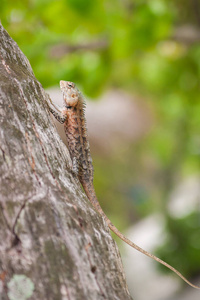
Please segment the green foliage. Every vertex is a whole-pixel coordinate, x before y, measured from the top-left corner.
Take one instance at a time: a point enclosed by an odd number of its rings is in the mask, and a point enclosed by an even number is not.
[[[199,272],[200,258],[199,254],[200,248],[200,243],[199,239],[200,231],[199,212],[194,212],[186,217],[179,219],[169,219],[167,226],[168,237],[164,245],[158,249],[156,254],[162,259],[172,265],[179,270],[179,271],[187,276],[192,273],[194,275],[198,274]],[[170,270],[163,266],[159,264],[159,268],[161,268],[167,272]],[[174,255],[174,253],[178,253],[178,255]]]
[[[65,78],[72,78],[81,83],[86,93],[92,95],[96,95],[105,85],[105,83],[121,86],[132,86],[134,77],[138,77],[141,67],[138,58],[145,56],[144,51],[150,51],[156,44],[161,39],[165,38],[169,33],[171,25],[171,21],[170,8],[166,5],[165,1],[155,1],[144,4],[138,3],[130,9],[120,1],[84,0],[69,0],[51,1],[43,0],[39,1],[35,0],[29,1],[25,0],[12,2],[3,0],[1,15],[3,24],[12,36],[18,43],[29,59],[37,77],[45,86],[56,84],[61,75]],[[74,52],[67,53],[61,57],[57,57],[51,56],[51,49],[55,44],[78,45],[80,49]],[[107,42],[103,48],[98,51],[91,50],[81,51],[81,47],[92,42],[97,41],[101,42],[103,40]]]

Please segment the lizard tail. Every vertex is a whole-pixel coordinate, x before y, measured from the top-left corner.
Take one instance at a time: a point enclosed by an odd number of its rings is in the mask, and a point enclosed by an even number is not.
[[[170,265],[164,261],[154,255],[143,249],[131,241],[127,238],[112,224],[108,218],[104,216],[109,227],[119,238],[135,249],[147,256],[153,259],[166,267],[171,270],[175,273],[181,278],[188,284],[194,288],[199,289],[200,289],[200,287],[196,285],[193,284],[183,276],[180,272]]]
[[[193,284],[183,276],[180,272],[170,265],[164,261],[154,255],[143,249],[124,236],[112,223],[103,211],[99,203],[94,189],[93,184],[88,184],[82,183],[84,189],[88,198],[94,207],[102,216],[105,220],[109,228],[122,240],[133,248],[147,256],[158,262],[166,267],[175,273],[189,285],[194,288],[199,289],[200,289],[200,286],[195,285]]]

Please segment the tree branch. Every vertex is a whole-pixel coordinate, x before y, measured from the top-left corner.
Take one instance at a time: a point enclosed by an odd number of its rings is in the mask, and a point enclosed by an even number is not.
[[[51,300],[60,299],[70,300],[81,299],[131,299],[126,284],[120,256],[117,248],[104,221],[93,209],[81,189],[79,182],[73,176],[70,170],[70,160],[68,152],[58,135],[46,107],[45,100],[47,96],[39,82],[35,78],[29,62],[1,25],[0,28],[0,153],[0,207],[2,211],[0,218],[0,299],[21,299]]]

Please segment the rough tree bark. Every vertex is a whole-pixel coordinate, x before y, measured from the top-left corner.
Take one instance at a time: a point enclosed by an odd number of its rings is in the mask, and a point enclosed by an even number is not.
[[[68,150],[60,139],[52,122],[45,103],[46,95],[41,85],[36,79],[27,59],[4,29],[0,25],[0,300],[22,300],[29,299],[33,300],[114,299],[131,299],[127,288],[119,252],[113,240],[105,223],[92,207],[83,192],[78,181],[70,171],[70,160]]]

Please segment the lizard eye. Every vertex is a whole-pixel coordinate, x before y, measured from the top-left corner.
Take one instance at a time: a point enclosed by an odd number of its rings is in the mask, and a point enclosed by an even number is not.
[[[73,82],[67,82],[67,86],[70,88],[74,88],[75,86]]]

